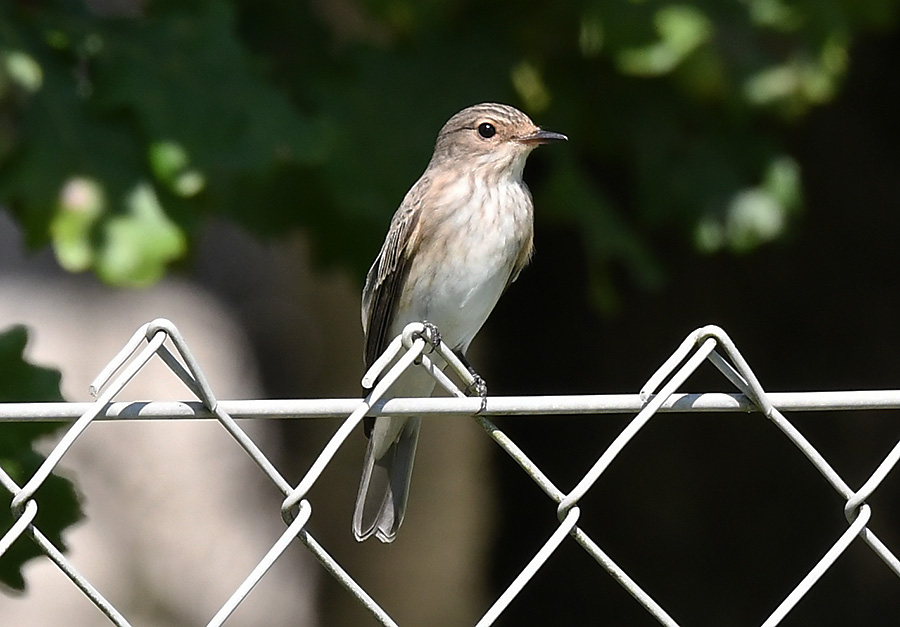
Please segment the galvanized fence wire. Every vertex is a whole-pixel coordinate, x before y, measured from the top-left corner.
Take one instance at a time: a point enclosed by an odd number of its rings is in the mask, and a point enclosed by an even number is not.
[[[95,403],[0,404],[0,422],[31,420],[74,420],[70,427],[30,479],[21,487],[0,467],[0,485],[12,495],[10,506],[16,522],[0,536],[0,556],[16,542],[29,537],[116,626],[130,626],[127,620],[33,524],[39,506],[34,495],[81,434],[95,420],[137,420],[151,418],[216,418],[284,496],[280,512],[287,528],[208,623],[209,627],[222,625],[296,538],[383,626],[397,624],[307,530],[313,509],[306,496],[341,446],[365,416],[388,414],[468,413],[556,505],[559,526],[475,625],[481,627],[492,625],[562,543],[571,537],[662,625],[675,626],[679,624],[579,526],[580,501],[632,439],[658,412],[759,411],[774,424],[808,459],[843,500],[847,528],[761,625],[771,627],[778,625],[856,538],[863,540],[899,578],[900,562],[868,526],[872,513],[867,501],[900,459],[900,440],[859,489],[854,491],[779,409],[803,410],[900,408],[900,391],[767,393],[727,334],[715,325],[692,332],[648,381],[638,395],[595,395],[540,397],[489,397],[486,404],[464,393],[475,380],[464,364],[420,323],[410,324],[363,377],[363,385],[370,391],[364,399],[330,399],[287,401],[218,401],[182,335],[169,320],[159,319],[141,326],[90,387]],[[563,492],[488,416],[521,414],[626,413],[636,414],[571,491]],[[289,484],[255,443],[237,424],[234,418],[347,416],[296,487]],[[196,397],[198,401],[133,403],[114,402],[116,397],[154,356],[159,357]],[[383,398],[406,368],[425,368],[451,398],[415,399]],[[733,394],[685,394],[678,391],[698,367],[709,360],[739,391]]]

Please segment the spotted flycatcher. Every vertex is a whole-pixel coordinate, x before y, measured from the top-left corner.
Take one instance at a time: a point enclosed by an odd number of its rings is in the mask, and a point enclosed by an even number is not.
[[[515,280],[532,255],[533,201],[522,177],[527,156],[537,145],[568,139],[563,135],[539,129],[523,112],[507,105],[488,103],[466,108],[449,119],[438,135],[431,160],[394,215],[382,249],[369,271],[362,296],[362,322],[365,335],[365,361],[368,368],[408,323],[428,321],[439,330],[440,340],[462,357],[506,288]],[[353,534],[359,542],[375,534],[382,542],[392,542],[404,517],[421,418],[406,416],[366,418],[365,431],[369,439],[353,520]],[[389,391],[390,397],[424,397],[432,394],[436,382],[424,369],[413,367],[405,371]]]

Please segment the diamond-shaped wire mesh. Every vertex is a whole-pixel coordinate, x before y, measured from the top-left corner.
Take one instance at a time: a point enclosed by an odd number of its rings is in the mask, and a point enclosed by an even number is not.
[[[75,420],[35,474],[21,487],[0,468],[0,485],[10,494],[15,523],[0,536],[0,556],[16,542],[33,541],[115,626],[131,624],[34,525],[38,504],[34,495],[90,423],[99,417],[122,420],[152,417],[190,416],[217,419],[285,497],[280,512],[287,528],[207,625],[222,625],[296,538],[383,625],[397,624],[305,528],[313,512],[306,495],[364,416],[383,414],[471,414],[493,441],[507,452],[553,502],[560,524],[478,622],[477,627],[492,625],[562,543],[571,537],[661,624],[671,626],[679,624],[578,525],[581,510],[578,504],[637,433],[658,413],[670,411],[761,411],[799,449],[843,500],[847,527],[763,623],[763,627],[778,625],[857,537],[866,545],[900,578],[900,561],[868,526],[872,513],[867,501],[900,459],[899,441],[858,490],[853,490],[780,410],[900,408],[900,391],[770,394],[765,391],[729,337],[719,327],[705,327],[692,332],[636,395],[613,395],[489,398],[484,408],[480,399],[466,397],[454,377],[467,386],[473,382],[470,372],[447,347],[431,341],[422,324],[410,324],[366,374],[362,384],[371,391],[363,400],[253,401],[218,401],[183,337],[170,321],[158,319],[141,327],[96,379],[91,391],[97,398],[95,403],[0,404],[0,421],[56,418]],[[488,417],[493,415],[581,413],[592,414],[631,412],[635,415],[570,492],[564,492]],[[257,445],[237,424],[234,418],[277,416],[347,416],[296,487],[289,484]],[[194,402],[129,404],[113,402],[122,389],[153,357],[159,357],[199,400]],[[406,368],[425,368],[452,397],[448,398],[383,400],[386,393]],[[700,365],[709,361],[739,390],[734,394],[685,394],[677,392]]]

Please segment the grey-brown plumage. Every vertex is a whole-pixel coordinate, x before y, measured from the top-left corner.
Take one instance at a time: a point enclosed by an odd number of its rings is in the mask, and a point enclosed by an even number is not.
[[[457,113],[441,128],[430,163],[395,213],[382,248],[368,274],[362,297],[362,322],[365,335],[365,360],[367,369],[409,322],[427,321],[439,327],[443,343],[463,355],[507,286],[515,280],[532,255],[533,202],[521,176],[528,153],[539,144],[567,139],[562,135],[541,130],[520,110],[501,104],[479,104]],[[361,541],[374,534],[384,542],[392,542],[404,516],[420,421],[419,417],[386,416],[367,420],[366,431],[369,442],[353,520],[354,536]],[[434,379],[415,367],[404,373],[390,391],[390,396],[428,397],[434,389]]]

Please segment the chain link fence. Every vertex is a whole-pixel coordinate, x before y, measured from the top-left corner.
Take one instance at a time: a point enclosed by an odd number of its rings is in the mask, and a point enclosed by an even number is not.
[[[169,320],[158,319],[141,327],[95,379],[90,391],[98,399],[93,403],[0,404],[0,422],[39,420],[74,421],[34,475],[20,487],[0,468],[0,485],[10,496],[15,522],[9,529],[0,529],[0,556],[16,542],[33,541],[115,626],[130,626],[128,619],[96,589],[33,523],[38,509],[35,494],[86,428],[95,420],[132,420],[154,418],[217,419],[284,496],[280,513],[286,526],[284,532],[207,624],[211,627],[223,624],[295,539],[313,554],[325,569],[383,625],[397,624],[306,529],[313,510],[306,496],[362,417],[383,414],[471,414],[492,440],[508,453],[554,504],[560,524],[477,623],[477,627],[492,625],[567,537],[577,543],[662,625],[675,626],[679,624],[579,526],[580,501],[637,433],[660,412],[761,412],[799,449],[841,498],[847,527],[763,623],[763,627],[778,625],[856,538],[873,550],[896,576],[900,577],[900,561],[868,526],[872,513],[867,501],[900,460],[900,441],[856,491],[852,489],[782,412],[900,408],[900,391],[767,393],[724,330],[711,325],[694,331],[651,377],[639,394],[523,397],[489,397],[483,409],[479,398],[468,398],[462,390],[472,383],[472,375],[447,346],[430,344],[421,324],[409,325],[365,375],[362,383],[370,391],[365,399],[326,399],[283,401],[218,401],[184,338]],[[492,416],[551,414],[603,414],[609,412],[635,415],[572,490],[564,492],[491,420]],[[235,418],[307,418],[347,416],[296,487],[290,484],[248,435],[236,424]],[[196,397],[196,401],[127,403],[114,401],[125,385],[154,357],[160,358]],[[386,393],[406,368],[425,368],[449,394],[450,398],[384,400]],[[678,391],[698,367],[709,360],[736,389],[735,393],[684,394]]]

